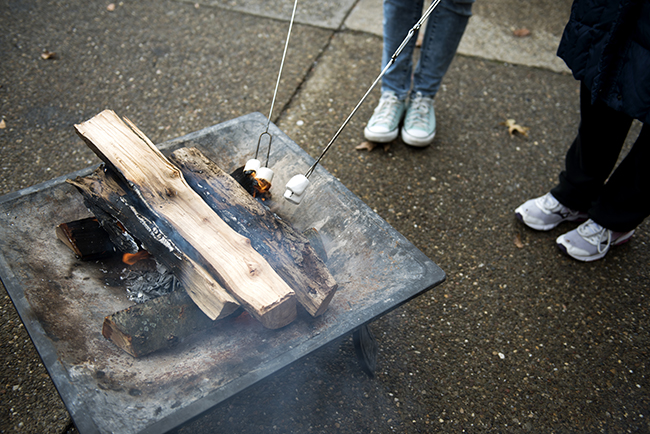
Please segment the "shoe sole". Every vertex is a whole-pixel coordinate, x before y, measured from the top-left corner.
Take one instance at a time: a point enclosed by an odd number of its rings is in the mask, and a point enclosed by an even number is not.
[[[619,246],[629,241],[634,233],[632,230],[631,232],[619,238],[615,241],[611,243],[610,248],[603,252],[590,256],[575,256],[568,253],[566,246],[560,243],[557,243],[557,246],[561,252],[570,257],[577,260],[584,262],[590,262],[598,260],[603,258],[613,246]]]
[[[432,143],[436,133],[435,131],[431,134],[423,138],[417,137],[411,135],[403,129],[402,129],[401,133],[401,137],[404,142],[408,145],[416,147],[424,147],[428,146]]]
[[[374,133],[365,128],[364,131],[364,137],[369,141],[379,143],[385,143],[390,142],[396,139],[399,133],[399,129],[394,130],[386,133]]]

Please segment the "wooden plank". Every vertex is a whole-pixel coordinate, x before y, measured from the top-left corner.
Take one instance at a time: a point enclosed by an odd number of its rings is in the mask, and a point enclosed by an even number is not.
[[[168,161],[149,139],[132,124],[128,126],[112,111],[106,110],[87,121],[75,126],[77,133],[102,160],[125,179],[130,188],[156,217],[167,222],[179,236],[192,245],[198,254],[196,260],[210,272],[245,308],[267,328],[278,328],[289,324],[296,316],[295,293],[278,275],[262,256],[252,248],[248,239],[236,233],[188,186],[179,170]]]
[[[219,319],[231,314],[239,307],[239,303],[201,266],[193,260],[156,226],[154,220],[134,197],[129,196],[123,182],[110,171],[99,168],[90,175],[66,181],[78,188],[84,199],[84,203],[102,222],[104,227],[114,227],[119,226],[128,227],[130,235],[138,239],[144,248],[173,273],[199,308],[211,319]]]
[[[294,230],[292,226],[279,218],[244,190],[242,186],[196,148],[181,148],[172,153],[169,158],[181,171],[188,184],[200,194],[203,199],[231,228],[249,239],[253,248],[262,255],[290,287],[295,291],[298,302],[313,316],[321,315],[327,308],[337,289],[337,283],[306,237]]]

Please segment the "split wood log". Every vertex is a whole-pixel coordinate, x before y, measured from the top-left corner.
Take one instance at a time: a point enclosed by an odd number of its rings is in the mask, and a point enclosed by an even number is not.
[[[215,320],[229,315],[239,308],[239,303],[201,266],[193,260],[170,238],[155,225],[154,219],[135,197],[128,194],[124,183],[113,172],[99,168],[90,175],[66,181],[78,189],[84,198],[85,205],[99,218],[104,228],[128,227],[129,234],[138,239],[144,248],[176,276],[192,299],[208,317]]]
[[[175,291],[115,313],[105,318],[102,331],[103,336],[115,343],[120,348],[135,357],[141,357],[161,349],[173,347],[183,338],[213,326],[216,322],[203,313],[184,291]]]
[[[222,170],[196,148],[181,148],[172,153],[169,158],[181,171],[187,182],[203,199],[233,230],[250,239],[252,247],[264,257],[274,269],[295,292],[299,303],[314,317],[322,314],[327,308],[337,289],[336,282],[324,263],[306,238],[252,197],[229,175]]]
[[[296,316],[295,293],[278,275],[259,253],[252,248],[248,239],[236,233],[189,187],[179,170],[171,164],[147,137],[137,127],[127,120],[128,126],[112,111],[106,110],[87,121],[75,126],[77,133],[100,158],[126,181],[130,188],[154,216],[181,237],[194,251],[186,253],[209,271],[230,294],[234,296],[249,313],[259,320],[265,327],[273,329],[288,325]]]

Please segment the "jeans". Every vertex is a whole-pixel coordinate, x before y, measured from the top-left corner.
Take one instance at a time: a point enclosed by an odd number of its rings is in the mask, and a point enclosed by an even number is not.
[[[447,70],[454,56],[471,14],[472,0],[441,0],[428,19],[420,56],[413,78],[413,92],[420,92],[425,96],[434,97]],[[382,70],[387,64],[412,27],[417,23],[423,12],[423,0],[383,0],[384,16],[383,22],[384,40],[382,63]],[[382,79],[381,91],[393,91],[399,100],[405,100],[411,89],[411,78],[413,66],[413,53],[417,37],[417,31],[392,65],[387,71]]]
[[[565,170],[561,172],[558,185],[551,190],[554,197],[563,205],[574,210],[588,212],[589,217],[605,228],[619,232],[626,232],[636,228],[650,213],[650,171],[648,167],[650,160],[650,125],[643,124],[641,131],[631,149],[615,170],[616,163],[633,121],[631,117],[608,106],[600,99],[592,104],[590,90],[582,83],[580,97],[580,111],[581,117],[577,136],[566,155]]]

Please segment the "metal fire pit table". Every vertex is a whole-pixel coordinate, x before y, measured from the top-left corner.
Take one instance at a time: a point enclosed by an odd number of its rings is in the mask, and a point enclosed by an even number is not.
[[[311,178],[310,190],[298,207],[282,199],[286,182],[296,173],[305,173],[314,160],[275,126],[271,124],[270,133],[274,136],[271,166],[275,173],[272,192],[277,204],[272,210],[300,231],[315,227],[321,235],[328,257],[326,264],[340,286],[325,314],[315,319],[303,311],[293,323],[279,330],[267,330],[255,321],[222,320],[216,327],[183,340],[177,346],[137,359],[123,352],[100,334],[104,317],[132,305],[118,281],[108,277],[125,266],[115,260],[82,262],[54,236],[56,225],[90,216],[79,193],[64,180],[89,174],[93,167],[0,197],[0,277],[79,431],[83,433],[158,433],[174,428],[324,345],[352,333],[377,318],[444,281],[444,272],[319,165]],[[197,147],[225,170],[231,172],[252,157],[259,134],[267,124],[263,114],[253,113],[161,144],[160,149],[167,154],[180,147]]]

